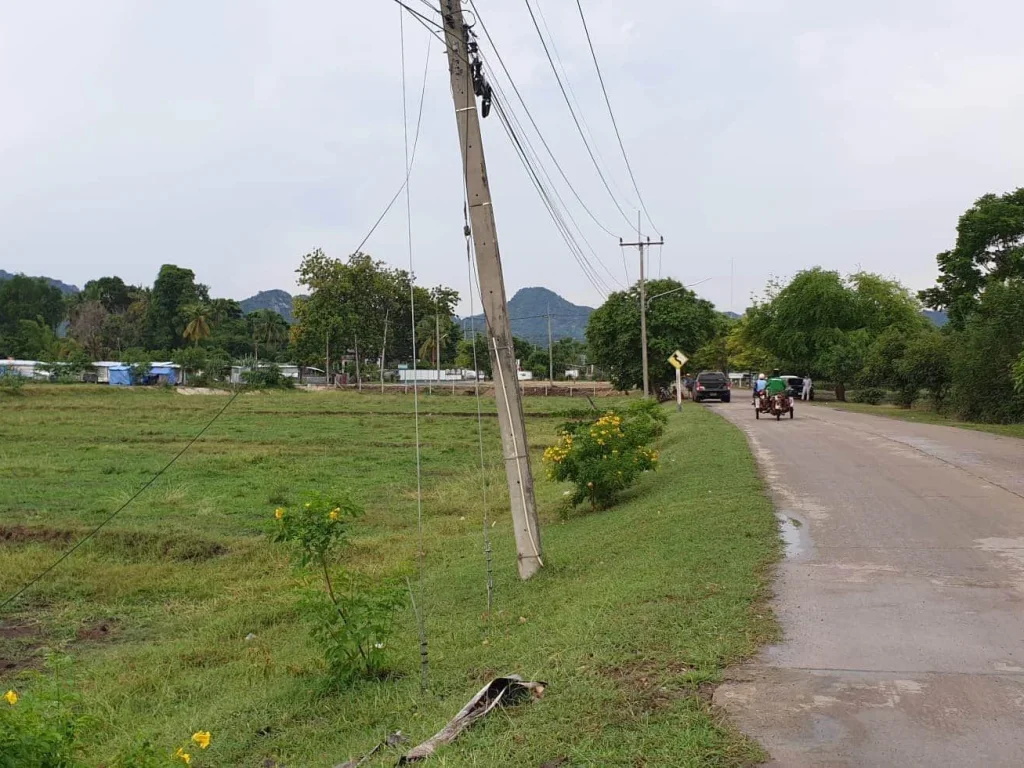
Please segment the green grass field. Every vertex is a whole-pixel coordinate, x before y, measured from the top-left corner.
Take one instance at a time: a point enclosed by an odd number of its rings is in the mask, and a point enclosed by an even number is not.
[[[544,699],[491,715],[432,760],[440,766],[538,765],[565,756],[573,766],[748,766],[763,755],[711,710],[707,692],[726,666],[748,656],[778,631],[765,602],[771,566],[779,551],[775,522],[743,435],[723,420],[698,406],[672,413],[660,445],[661,465],[607,512],[566,514],[563,486],[547,481],[539,455],[554,438],[561,410],[585,406],[586,400],[536,397],[526,401],[547,568],[528,584],[518,582],[493,400],[483,402],[496,582],[495,611],[487,615],[482,537],[483,502],[473,397],[422,397],[426,615],[430,652],[430,691],[421,693],[415,620],[406,610],[392,642],[392,679],[333,690],[324,685],[323,665],[296,608],[302,581],[282,551],[262,535],[276,506],[296,504],[309,489],[344,489],[367,508],[343,557],[350,567],[374,576],[414,573],[417,531],[412,397],[346,393],[264,392],[241,395],[180,461],[107,527],[0,616],[0,690],[15,685],[26,696],[45,649],[62,648],[75,659],[69,685],[81,695],[88,725],[83,734],[83,765],[107,765],[120,751],[144,738],[172,749],[199,728],[214,733],[210,750],[193,750],[193,766],[331,766],[369,751],[387,732],[400,729],[415,742],[436,732],[491,676],[513,672],[549,683]],[[38,386],[0,398],[0,595],[12,593],[141,486],[225,404],[223,397],[91,387]],[[394,765],[394,750],[367,766]]]
[[[919,405],[909,409],[900,408],[890,404],[873,405],[848,402],[820,402],[816,405],[849,411],[882,416],[911,422],[951,426],[1010,437],[1024,438],[1024,424],[987,424],[962,421],[944,416],[927,405]]]

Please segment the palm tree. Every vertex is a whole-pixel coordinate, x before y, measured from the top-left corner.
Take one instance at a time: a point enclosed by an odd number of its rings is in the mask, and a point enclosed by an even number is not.
[[[187,340],[192,341],[194,345],[198,346],[199,342],[211,335],[210,322],[210,310],[207,304],[193,304],[184,308],[184,312],[188,321],[182,335]]]
[[[288,324],[279,313],[266,309],[259,309],[246,316],[248,328],[254,344],[255,357],[258,364],[258,356],[259,346],[261,342],[266,346],[278,343],[287,338]]]

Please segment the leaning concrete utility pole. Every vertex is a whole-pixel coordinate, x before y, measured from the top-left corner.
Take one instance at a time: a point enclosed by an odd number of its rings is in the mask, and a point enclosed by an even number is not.
[[[646,315],[646,305],[645,262],[644,249],[654,245],[664,245],[663,237],[656,241],[652,241],[648,236],[645,242],[640,235],[640,215],[638,211],[638,227],[637,232],[638,240],[634,243],[625,243],[620,239],[620,247],[635,247],[639,248],[640,262],[639,276],[640,296],[641,334],[643,381],[643,391],[644,397],[648,397],[650,393],[649,384],[648,353]]]
[[[475,97],[478,91],[483,98],[485,117],[490,107],[490,88],[485,82],[475,55],[475,42],[471,47],[460,0],[441,0],[452,92],[459,135],[459,150],[463,161],[466,191],[490,355],[518,558],[518,571],[521,579],[530,579],[543,565],[540,532],[536,511],[533,482],[516,362],[495,225]]]

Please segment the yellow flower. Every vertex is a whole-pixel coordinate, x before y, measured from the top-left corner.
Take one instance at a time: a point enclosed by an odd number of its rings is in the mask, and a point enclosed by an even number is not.
[[[211,735],[209,731],[198,731],[192,735],[192,741],[198,745],[202,749],[208,748],[211,742]]]
[[[179,747],[173,756],[183,761],[186,765],[191,763],[191,758],[190,754],[183,751],[183,748]]]
[[[305,507],[305,509],[310,509],[312,503],[308,502],[304,505]]]
[[[284,509],[280,507],[276,509],[274,514],[276,519],[280,520],[283,518],[284,514]]]
[[[12,706],[16,705],[19,698],[18,694],[13,690],[9,690],[4,694],[3,699],[5,700]]]
[[[340,511],[337,507],[329,512],[329,519],[332,521],[336,521],[339,519]]]

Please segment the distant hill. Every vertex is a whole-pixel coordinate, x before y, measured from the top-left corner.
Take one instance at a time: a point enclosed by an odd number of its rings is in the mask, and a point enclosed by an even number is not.
[[[58,280],[45,276],[41,278],[46,280],[50,285],[58,288],[65,295],[80,293],[80,289],[76,286],[64,283]],[[0,269],[0,281],[13,278],[16,275]]]
[[[513,335],[539,345],[547,345],[547,320],[545,316],[550,310],[552,329],[552,339],[571,338],[581,341],[585,340],[585,329],[593,308],[573,304],[552,291],[541,287],[521,288],[508,302]],[[471,318],[478,329],[483,327],[484,318],[482,314]],[[470,326],[470,318],[466,317],[461,321],[467,332]]]
[[[939,328],[944,327],[948,321],[948,317],[946,312],[942,311],[929,310],[925,310],[921,313]]]
[[[241,307],[246,314],[262,309],[269,309],[278,313],[289,323],[293,323],[292,306],[293,296],[284,290],[274,289],[260,292],[253,296],[239,302]]]

